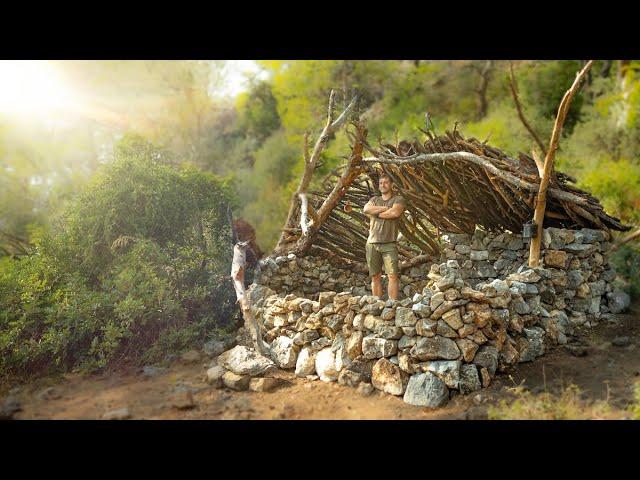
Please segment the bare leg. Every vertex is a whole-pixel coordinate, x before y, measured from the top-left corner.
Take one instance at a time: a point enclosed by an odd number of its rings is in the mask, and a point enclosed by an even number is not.
[[[372,293],[373,295],[378,297],[378,298],[382,296],[382,294],[381,273],[372,277],[371,285],[372,289]]]
[[[398,299],[399,291],[399,275],[388,275],[388,293],[389,299],[396,300]]]

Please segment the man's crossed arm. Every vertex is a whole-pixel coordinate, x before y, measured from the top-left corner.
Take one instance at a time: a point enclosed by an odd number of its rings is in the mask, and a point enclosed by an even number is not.
[[[364,214],[374,216],[383,212],[389,209],[389,207],[385,206],[376,206],[374,205],[370,202],[369,202],[364,206],[363,211]]]
[[[382,212],[378,216],[378,218],[385,219],[394,219],[398,218],[403,214],[405,210],[405,206],[401,203],[395,203],[392,207]]]
[[[368,202],[363,209],[363,213],[367,215],[376,216],[382,219],[393,219],[398,218],[404,213],[405,207],[402,203],[395,203],[392,207],[382,206],[376,206]]]

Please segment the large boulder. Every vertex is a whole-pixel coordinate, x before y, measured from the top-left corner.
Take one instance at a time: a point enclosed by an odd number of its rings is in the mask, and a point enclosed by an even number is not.
[[[218,358],[218,364],[226,369],[231,371],[237,375],[248,375],[253,376],[262,375],[270,372],[276,369],[274,362],[270,359],[263,356],[254,350],[245,346],[239,345],[221,354]]]
[[[432,408],[436,408],[444,406],[448,402],[449,396],[449,392],[445,382],[430,372],[415,374],[410,378],[403,398],[404,402],[413,405]]]
[[[386,393],[394,395],[401,395],[404,393],[407,383],[408,375],[404,372],[396,365],[385,358],[381,358],[373,365],[372,372],[372,383],[374,387]]]
[[[316,358],[316,352],[309,347],[304,347],[300,352],[297,358],[295,371],[295,375],[299,377],[305,377],[309,375],[314,375],[316,372],[315,362]]]
[[[338,380],[338,372],[335,363],[335,355],[331,348],[327,347],[318,352],[316,356],[315,363],[316,371],[320,379],[325,382],[332,382]]]

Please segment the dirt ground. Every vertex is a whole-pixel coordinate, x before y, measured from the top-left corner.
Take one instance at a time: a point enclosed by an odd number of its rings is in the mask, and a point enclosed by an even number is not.
[[[487,407],[501,400],[512,398],[508,388],[521,384],[535,393],[545,391],[554,392],[573,383],[583,391],[586,400],[608,400],[612,408],[622,410],[631,402],[634,382],[640,381],[640,305],[635,305],[631,314],[618,316],[617,323],[604,322],[592,329],[581,332],[569,347],[558,346],[535,362],[521,364],[511,375],[499,374],[488,388],[467,396],[456,396],[445,408],[434,410],[407,405],[399,398],[376,391],[370,396],[362,396],[357,390],[336,384],[296,378],[291,372],[278,372],[285,383],[271,393],[239,392],[226,389],[215,389],[207,385],[205,372],[209,362],[202,361],[192,365],[178,364],[152,377],[146,377],[140,372],[123,372],[92,376],[70,374],[63,377],[42,379],[12,391],[23,409],[14,415],[14,419],[100,419],[106,412],[127,407],[132,419],[487,419]],[[175,407],[172,400],[177,391],[192,391],[194,407],[182,410]],[[629,342],[621,346],[613,345],[613,340],[623,336],[629,337]]]

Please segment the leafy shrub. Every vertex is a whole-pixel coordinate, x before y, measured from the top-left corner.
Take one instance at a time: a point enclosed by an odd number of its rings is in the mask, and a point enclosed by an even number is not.
[[[114,161],[101,169],[86,189],[61,214],[50,231],[39,235],[35,255],[19,260],[4,258],[0,264],[0,374],[19,375],[74,368],[93,370],[119,362],[158,360],[169,351],[203,343],[206,336],[234,326],[239,318],[228,270],[231,262],[231,232],[226,211],[233,201],[227,182],[213,175],[172,166],[170,156],[139,138],[127,137],[118,145]]]

